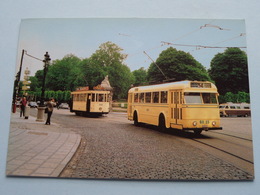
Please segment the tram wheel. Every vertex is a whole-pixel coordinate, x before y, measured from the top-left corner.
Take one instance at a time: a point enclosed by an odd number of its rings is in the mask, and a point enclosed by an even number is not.
[[[159,118],[159,124],[158,128],[159,126],[159,131],[164,132],[168,131],[167,130],[165,123],[165,117],[161,114]]]

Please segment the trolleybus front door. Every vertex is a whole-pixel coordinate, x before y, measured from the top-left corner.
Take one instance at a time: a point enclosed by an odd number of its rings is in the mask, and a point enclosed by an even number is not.
[[[182,117],[182,92],[178,90],[173,90],[175,91],[170,91],[170,106],[171,120],[170,118],[171,123],[171,127],[174,128],[181,129],[182,127],[181,123]]]

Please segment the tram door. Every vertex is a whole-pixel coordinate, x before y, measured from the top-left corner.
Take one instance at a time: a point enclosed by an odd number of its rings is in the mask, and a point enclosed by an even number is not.
[[[87,106],[86,111],[89,112],[90,112],[90,108],[91,104],[90,106],[91,102],[91,94],[87,94],[87,104],[86,108]]]
[[[178,125],[180,125],[182,122],[182,94],[180,90],[173,90],[175,91],[170,91],[170,106],[171,120],[171,124]]]

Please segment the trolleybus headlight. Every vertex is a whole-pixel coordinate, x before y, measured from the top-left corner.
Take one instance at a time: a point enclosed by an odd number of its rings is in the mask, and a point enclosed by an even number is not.
[[[212,123],[213,126],[216,126],[216,122],[214,120]]]
[[[193,123],[193,126],[197,126],[197,122],[195,120]]]

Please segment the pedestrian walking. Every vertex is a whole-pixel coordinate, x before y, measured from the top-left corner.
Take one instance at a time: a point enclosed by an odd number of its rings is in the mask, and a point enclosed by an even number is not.
[[[51,99],[47,102],[46,108],[47,110],[47,119],[45,125],[50,125],[50,122],[51,116],[53,112],[53,108],[55,103],[54,104],[54,99],[53,98]]]
[[[24,116],[24,114],[25,108],[27,104],[27,100],[26,97],[23,97],[21,101],[20,102],[20,107],[21,105],[20,110],[20,117]]]

